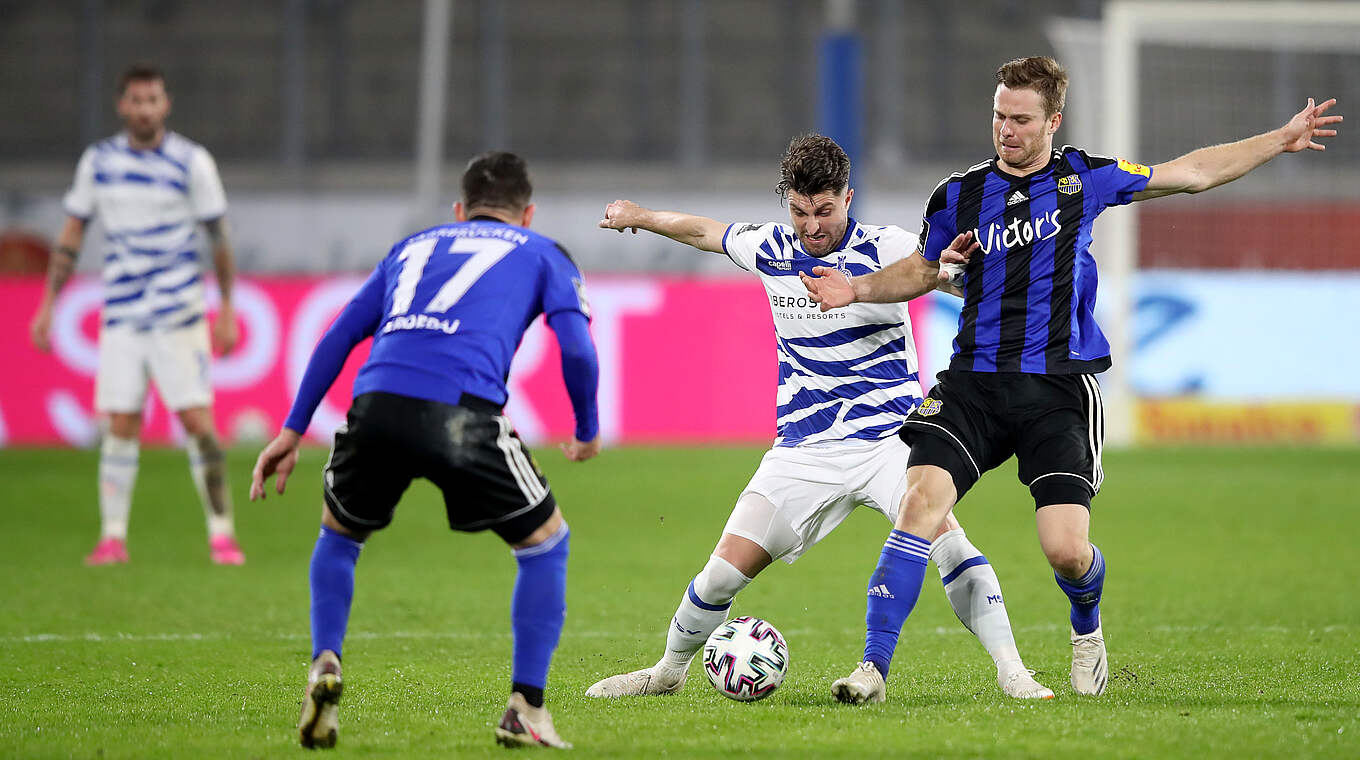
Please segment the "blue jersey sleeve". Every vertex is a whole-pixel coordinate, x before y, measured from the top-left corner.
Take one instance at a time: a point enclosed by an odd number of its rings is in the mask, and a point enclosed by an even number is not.
[[[361,341],[374,334],[381,320],[386,288],[386,276],[381,262],[316,345],[306,368],[297,394],[284,426],[300,434],[305,433],[315,411],[340,372],[352,349]]]
[[[918,242],[918,248],[927,261],[938,261],[943,250],[948,247],[957,234],[953,210],[949,201],[951,184],[947,179],[938,184],[927,203]]]
[[[1150,180],[1152,169],[1148,166],[1134,163],[1125,159],[1091,155],[1081,152],[1082,157],[1095,181],[1098,197],[1102,207],[1130,204],[1134,194],[1145,189]]]
[[[597,399],[598,383],[598,359],[596,349],[590,334],[588,322],[584,315],[576,311],[560,311],[548,317],[548,325],[556,334],[560,348],[564,381],[573,409],[576,422],[574,436],[578,441],[589,442],[599,434]]]
[[[549,318],[560,312],[577,312],[589,319],[591,314],[581,273],[565,250],[553,243],[551,248],[543,253],[542,283],[542,312]]]

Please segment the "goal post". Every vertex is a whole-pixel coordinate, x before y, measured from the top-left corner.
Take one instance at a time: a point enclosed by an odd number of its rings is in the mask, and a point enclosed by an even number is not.
[[[1277,126],[1295,111],[1276,112],[1283,104],[1297,109],[1308,95],[1328,96],[1331,92],[1292,92],[1287,100],[1251,98],[1252,89],[1284,91],[1279,76],[1260,81],[1263,70],[1233,71],[1234,57],[1245,51],[1264,55],[1333,53],[1360,54],[1360,3],[1330,2],[1172,2],[1148,0],[1112,0],[1106,3],[1101,21],[1058,19],[1049,25],[1049,35],[1074,78],[1089,78],[1101,84],[1098,98],[1074,99],[1067,113],[1075,128],[1068,138],[1096,139],[1083,147],[1098,153],[1147,162],[1168,160],[1176,155],[1148,155],[1144,131],[1152,128],[1142,105],[1146,102],[1144,66],[1158,61],[1144,58],[1149,45],[1210,52],[1210,65],[1237,79],[1246,94],[1236,97],[1243,110],[1255,111],[1249,124],[1266,117]],[[1100,263],[1102,324],[1111,343],[1114,366],[1104,377],[1107,443],[1116,447],[1131,445],[1135,439],[1136,394],[1132,378],[1135,309],[1133,286],[1138,267],[1139,239],[1139,203],[1101,216],[1096,225],[1094,253]],[[1167,88],[1169,97],[1185,99],[1187,112],[1198,106],[1196,93],[1216,85],[1198,79],[1196,69],[1178,72]],[[1159,149],[1174,145],[1177,152],[1224,140],[1208,134],[1199,142],[1182,149],[1183,139],[1158,141]],[[1354,74],[1341,73],[1339,81],[1352,83]],[[1241,125],[1232,125],[1241,131],[1235,137],[1247,137],[1253,130],[1242,131]],[[1301,80],[1317,72],[1300,71]],[[1195,133],[1193,125],[1181,133]]]

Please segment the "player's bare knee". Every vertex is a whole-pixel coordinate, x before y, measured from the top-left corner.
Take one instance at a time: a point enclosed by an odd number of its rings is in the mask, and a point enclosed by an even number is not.
[[[953,485],[946,472],[945,477],[948,489],[942,488],[940,483],[933,479],[918,480],[910,484],[903,500],[897,523],[897,527],[917,535],[934,535],[950,513],[953,505],[952,492]]]
[[[108,433],[116,438],[127,439],[136,439],[140,437],[142,417],[140,412],[128,413],[113,412],[108,414]]]
[[[518,542],[511,543],[512,548],[519,549],[535,546],[544,542],[556,534],[564,522],[560,509],[556,507],[551,515],[537,528],[526,537]]]
[[[1092,558],[1092,552],[1089,540],[1082,538],[1078,541],[1076,538],[1052,544],[1044,544],[1043,549],[1051,567],[1061,576],[1071,578],[1080,578],[1089,568]]]
[[[774,560],[768,551],[755,542],[747,538],[728,533],[724,533],[712,555],[727,562],[740,573],[748,578],[754,578]]]
[[[359,542],[365,541],[372,532],[355,530],[346,526],[337,519],[331,511],[329,507],[323,503],[322,508],[322,525],[335,532]]]
[[[196,407],[178,411],[178,417],[188,435],[195,438],[201,438],[205,436],[216,437],[215,427],[210,409],[205,407]]]

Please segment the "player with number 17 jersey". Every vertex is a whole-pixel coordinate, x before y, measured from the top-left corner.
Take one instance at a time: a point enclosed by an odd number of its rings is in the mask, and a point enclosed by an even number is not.
[[[541,314],[558,339],[564,383],[576,418],[574,438],[561,447],[569,461],[584,462],[600,453],[597,407],[598,357],[589,329],[589,313],[580,272],[560,245],[527,229],[535,211],[526,161],[510,152],[491,151],[471,160],[462,177],[462,199],[452,206],[457,223],[433,227],[398,241],[326,332],[312,354],[285,426],[259,456],[252,476],[251,499],[263,498],[267,479],[276,474],[279,494],[297,461],[297,448],[313,413],[354,347],[368,336],[373,338],[370,354],[355,378],[352,402],[324,469],[322,526],[310,567],[313,652],[298,730],[303,747],[334,747],[338,730],[342,648],[353,595],[355,565],[364,540],[391,523],[400,498],[415,478],[428,480],[442,492],[449,528],[465,532],[494,531],[512,550],[519,566],[510,608],[514,635],[510,698],[494,730],[499,744],[570,747],[556,732],[544,703],[548,669],[564,622],[569,529],[545,477],[503,413],[511,362],[525,332]]]
[[[354,396],[380,390],[455,405],[463,392],[503,405],[507,399],[506,381],[511,361],[525,330],[536,317],[570,310],[589,317],[580,271],[558,244],[529,230],[491,221],[476,220],[435,227],[398,242],[361,288],[351,307],[363,312],[365,327],[371,328],[374,340],[370,355],[355,379]],[[593,431],[583,431],[582,441],[594,438]]]

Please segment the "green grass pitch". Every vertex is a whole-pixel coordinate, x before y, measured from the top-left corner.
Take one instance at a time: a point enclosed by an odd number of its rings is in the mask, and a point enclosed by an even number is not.
[[[547,449],[538,454],[573,530],[567,623],[550,678],[548,697],[560,731],[583,757],[1190,757],[1360,757],[1360,550],[1360,454],[1342,449],[1165,450],[1106,454],[1106,488],[1096,502],[1092,534],[1110,563],[1103,611],[1113,680],[1103,698],[1077,698],[1069,686],[1066,603],[1037,547],[1029,498],[1010,466],[988,476],[960,507],[959,518],[999,572],[1022,654],[1058,698],[1044,703],[1019,703],[1000,696],[989,658],[952,616],[933,571],[899,646],[886,704],[855,708],[833,703],[828,684],[854,667],[861,652],[865,585],[889,525],[864,509],[795,565],[774,565],[738,599],[733,612],[767,617],[789,640],[792,667],[784,686],[762,703],[739,704],[720,697],[695,666],[686,690],[674,697],[616,701],[586,700],[582,692],[600,677],[654,662],[675,603],[715,542],[732,502],[759,460],[759,448],[617,449],[578,466]],[[208,562],[202,517],[180,452],[145,450],[133,505],[129,566],[86,569],[81,560],[96,539],[95,453],[90,451],[0,450],[0,487],[6,520],[0,543],[0,757],[274,758],[298,756],[294,727],[309,653],[307,567],[317,529],[322,451],[307,451],[287,495],[251,505],[244,498],[254,451],[234,451],[230,463],[247,566],[221,569]],[[451,534],[444,526],[438,492],[422,482],[408,492],[392,528],[369,541],[358,566],[337,757],[498,756],[491,729],[503,706],[510,678],[509,594],[516,565],[494,534]]]

